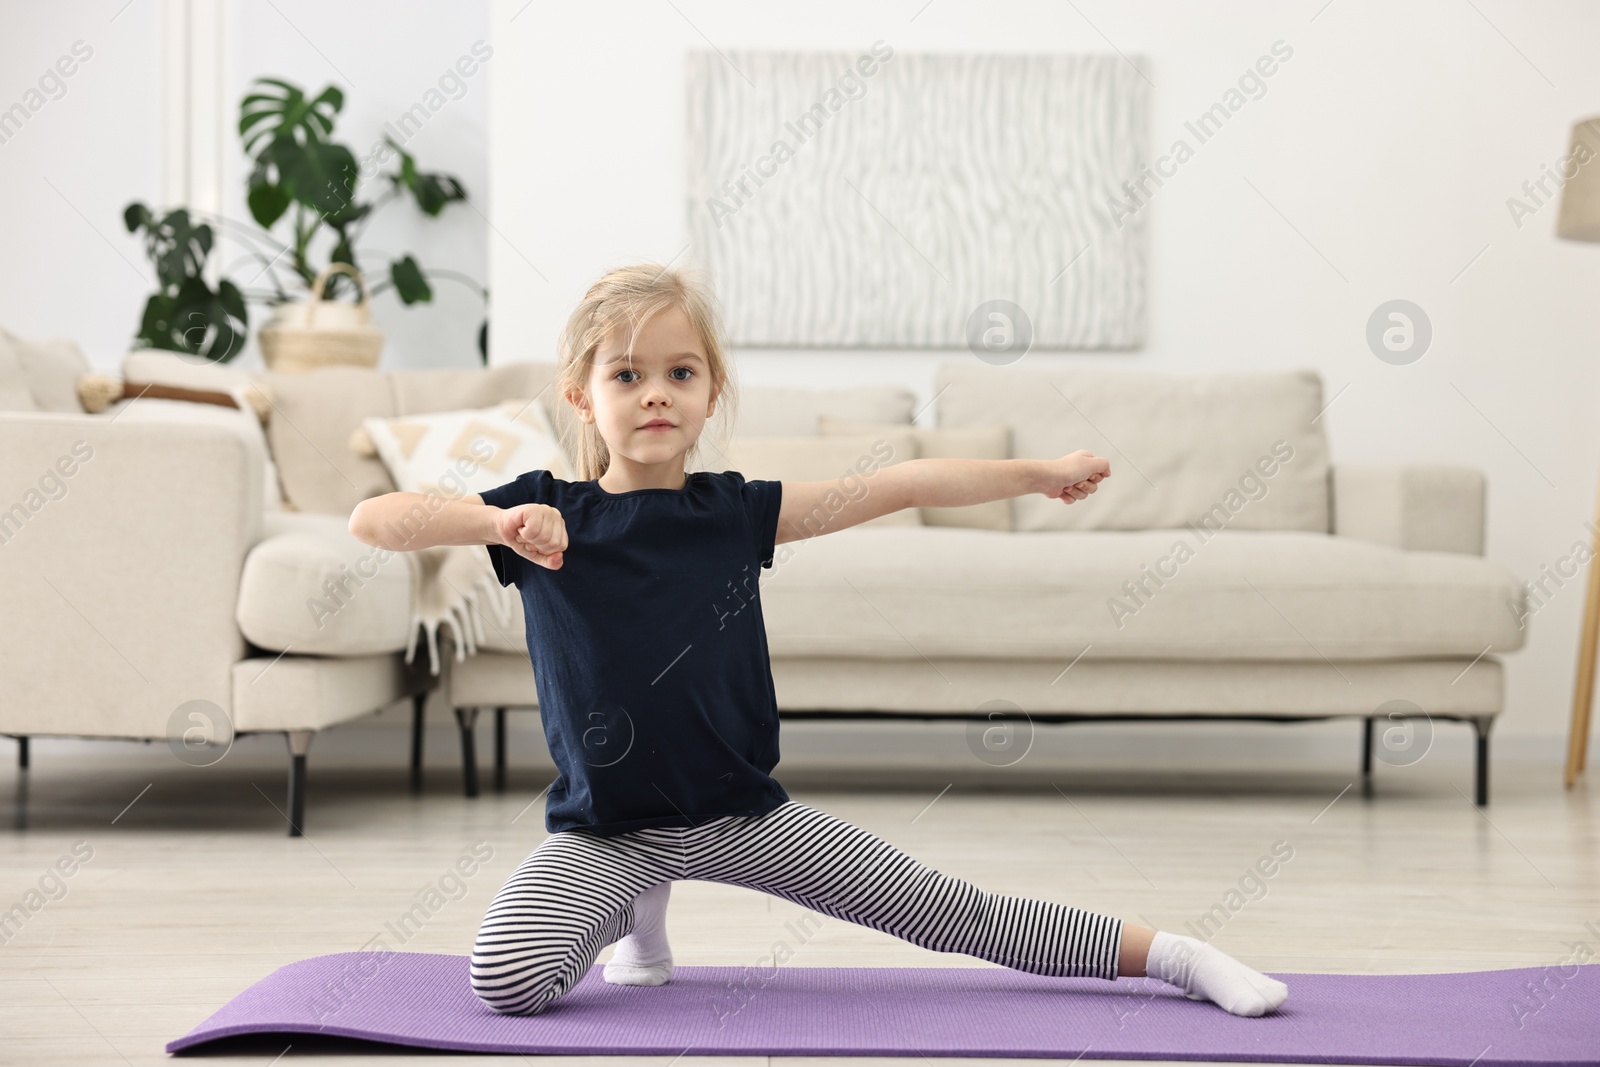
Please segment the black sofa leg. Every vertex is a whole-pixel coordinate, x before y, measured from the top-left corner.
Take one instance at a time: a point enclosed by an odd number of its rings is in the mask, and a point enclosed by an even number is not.
[[[1473,721],[1476,737],[1476,769],[1475,800],[1476,806],[1486,806],[1488,801],[1488,764],[1489,754],[1488,737],[1493,721],[1492,716],[1475,717]]]
[[[1364,718],[1363,729],[1363,742],[1361,772],[1364,779],[1370,779],[1372,768],[1374,728],[1374,718],[1369,716]]]
[[[14,825],[17,830],[24,830],[27,826],[28,795],[29,777],[27,773],[30,765],[29,738],[25,736],[19,736],[14,739],[18,742],[18,775]]]
[[[479,784],[476,759],[475,742],[475,724],[480,709],[476,707],[454,708],[460,730],[462,753],[464,788],[466,797],[477,797],[479,793]]]
[[[287,731],[286,738],[291,755],[288,789],[289,821],[288,836],[295,837],[303,836],[305,797],[306,758],[313,734],[312,730]]]
[[[425,727],[425,711],[427,692],[413,695],[413,714],[411,736],[411,756],[410,787],[413,792],[421,792],[423,783],[423,746]]]
[[[506,720],[507,708],[503,706],[495,707],[495,790],[504,793],[506,786]]]

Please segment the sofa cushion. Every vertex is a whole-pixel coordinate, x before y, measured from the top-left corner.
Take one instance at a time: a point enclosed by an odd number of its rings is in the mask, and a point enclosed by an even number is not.
[[[1481,468],[1460,464],[1386,461],[1382,462],[1332,464],[1330,476],[1333,533],[1406,549],[1485,554],[1487,476]]]
[[[549,362],[519,362],[486,369],[454,369],[381,371],[355,367],[328,367],[306,372],[259,372],[273,399],[273,412],[268,423],[268,437],[288,505],[298,510],[347,516],[360,500],[397,490],[380,458],[354,453],[347,445],[352,431],[367,417],[389,418],[402,415],[487,407],[514,397],[536,397],[550,417],[554,400],[550,386],[556,366]]]
[[[405,651],[410,642],[409,621],[413,616],[416,558],[408,552],[387,553],[356,540],[348,531],[346,518],[318,513],[283,511],[263,515],[262,536],[249,552],[241,575],[236,620],[246,640],[265,650],[328,656],[357,656]],[[522,626],[503,627],[496,619],[521,618],[521,600],[515,588],[492,585],[492,594],[505,598],[490,613],[470,607],[483,635],[479,649],[527,654]]]
[[[33,397],[27,374],[17,351],[8,341],[8,335],[0,330],[0,411],[38,411],[38,406]]]
[[[916,443],[910,425],[856,436],[748,436],[735,439],[727,451],[729,468],[743,473],[746,478],[798,482],[831,481],[852,473],[870,493],[873,473],[880,467],[917,458]],[[903,508],[857,524],[863,527],[898,526],[921,526],[918,508]],[[879,459],[886,451],[889,458]]]
[[[1010,457],[1010,428],[1003,423],[987,427],[948,429],[911,426],[917,458],[963,458],[1001,461]],[[923,507],[919,509],[922,525],[986,529],[1006,531],[1011,529],[1011,497],[959,507]],[[824,415],[818,418],[818,432],[825,436],[871,433],[893,428],[893,424],[879,424],[839,419]]]
[[[1447,552],[1404,551],[1364,541],[1296,531],[1223,530],[1202,538],[1180,531],[1005,533],[924,526],[892,529],[855,528],[778,546],[774,568],[763,576],[761,594],[772,656],[859,656],[888,659],[932,657],[1052,659],[1065,666],[1080,653],[1111,659],[1359,660],[1438,656],[1474,657],[1521,648],[1525,636],[1516,619],[1523,593],[1514,575],[1482,558]]]
[[[91,369],[77,343],[64,338],[28,340],[0,329],[0,410],[35,410],[66,413],[83,413],[83,408],[77,394],[76,380]],[[32,407],[24,405],[15,393],[19,375],[32,401]]]
[[[1018,531],[1178,529],[1194,523],[1218,529],[1330,532],[1327,448],[1320,420],[1322,393],[1320,378],[1311,370],[1229,373],[1189,377],[1146,372],[1065,367],[997,366],[970,361],[946,361],[936,370],[937,426],[968,427],[1004,422],[1012,425],[1012,456],[1053,459],[1083,448],[1110,459],[1112,475],[1093,496],[1068,507],[1039,493],[1013,500],[1013,516]]]
[[[882,385],[826,389],[810,389],[780,386],[743,386],[739,393],[737,423],[733,436],[813,436],[818,434],[817,419],[822,415],[864,422],[910,424],[917,396],[905,387]]]
[[[413,586],[409,553],[387,551],[364,544],[348,532],[346,517],[317,513],[282,511],[263,515],[263,536],[245,556],[235,617],[242,634],[255,645],[271,651],[332,656],[356,656],[405,650],[408,642]]]
[[[704,470],[718,472],[735,467],[729,458],[733,438],[797,438],[818,436],[817,420],[825,415],[874,425],[891,424],[909,427],[916,398],[912,392],[901,386],[866,386],[830,389],[806,389],[783,386],[741,386],[738,392],[737,410],[733,416],[738,432],[730,432],[728,409],[718,408],[697,440],[696,447],[685,460],[685,472]],[[562,420],[573,422],[565,412]]]
[[[542,404],[529,398],[506,400],[494,406],[383,419],[368,417],[361,427],[398,488],[407,492],[432,493],[453,497],[501,486],[529,470],[544,469],[561,478],[571,477],[563,451],[547,421]]]

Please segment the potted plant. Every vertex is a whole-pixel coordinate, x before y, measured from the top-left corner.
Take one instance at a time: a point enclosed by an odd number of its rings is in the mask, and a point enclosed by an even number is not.
[[[382,256],[360,248],[358,242],[375,213],[393,200],[409,197],[426,216],[437,217],[450,204],[468,198],[460,180],[448,174],[420,171],[414,158],[386,135],[383,149],[359,164],[349,148],[333,139],[334,123],[344,101],[342,91],[330,85],[313,99],[288,81],[259,77],[241,103],[240,135],[252,165],[247,181],[249,209],[257,227],[179,207],[159,216],[138,201],[128,205],[123,218],[129,233],[144,230],[146,251],[156,267],[159,289],[147,301],[136,338],[147,347],[190,353],[223,363],[237,353],[248,325],[247,303],[268,304],[274,312],[258,335],[269,367],[282,352],[285,337],[295,338],[296,368],[321,362],[375,363],[382,335],[367,321],[366,299],[391,287],[406,306],[432,301],[431,279],[446,279],[471,287],[487,300],[487,289],[460,272],[423,268],[410,253],[388,258],[379,270],[386,276],[368,288],[365,280]],[[213,225],[242,244],[259,268],[243,287],[224,277],[213,289],[204,273],[214,241]],[[331,300],[353,289],[363,292],[359,305],[333,305]],[[487,362],[487,319],[476,336],[481,361]],[[382,190],[374,199],[359,199],[368,181],[381,182]],[[273,235],[274,226],[290,230],[287,243]],[[396,159],[399,165],[385,173],[380,168]],[[299,292],[310,293],[312,300],[295,300]]]

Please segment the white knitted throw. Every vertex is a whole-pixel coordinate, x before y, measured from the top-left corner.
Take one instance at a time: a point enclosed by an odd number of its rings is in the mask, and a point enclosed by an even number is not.
[[[405,661],[412,664],[420,630],[426,634],[431,674],[440,674],[438,636],[441,626],[448,625],[453,631],[456,662],[463,662],[467,654],[475,654],[484,640],[483,619],[510,635],[517,622],[515,588],[500,586],[484,545],[450,545],[430,547],[405,553],[411,563],[413,615]]]

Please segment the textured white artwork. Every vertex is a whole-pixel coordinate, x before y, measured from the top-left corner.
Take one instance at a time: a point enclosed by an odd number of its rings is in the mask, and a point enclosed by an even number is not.
[[[691,51],[687,57],[687,191],[692,260],[712,270],[732,343],[745,346],[965,348],[976,310],[989,301],[1010,301],[1022,309],[1036,349],[1133,348],[1144,341],[1143,212],[1119,217],[1106,206],[1127,201],[1124,183],[1138,178],[1145,159],[1146,82],[1131,58],[1115,55],[904,54],[880,43],[858,53]]]

